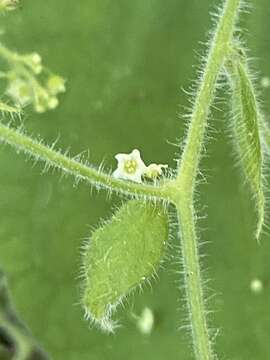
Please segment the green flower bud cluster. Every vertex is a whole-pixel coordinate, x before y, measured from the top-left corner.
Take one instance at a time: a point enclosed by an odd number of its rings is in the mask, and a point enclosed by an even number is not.
[[[58,95],[66,91],[65,80],[61,77],[52,73],[46,68],[43,66],[41,57],[37,52],[22,55],[15,53],[0,45],[0,55],[7,61],[9,68],[7,72],[2,73],[7,80],[6,94],[13,102],[17,107],[24,107],[31,104],[37,113],[42,113],[48,110],[54,109],[59,105]]]
[[[15,9],[17,6],[19,1],[17,0],[0,0],[0,12],[7,11],[15,10]]]

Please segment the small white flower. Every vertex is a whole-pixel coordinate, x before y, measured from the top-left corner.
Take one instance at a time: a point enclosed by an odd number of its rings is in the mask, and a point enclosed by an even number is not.
[[[147,167],[144,173],[144,176],[150,179],[155,179],[161,175],[162,175],[163,171],[164,168],[165,170],[168,166],[169,165],[164,165],[160,164],[158,165],[154,163],[147,166]]]
[[[146,169],[146,167],[142,159],[141,159],[139,150],[135,149],[129,154],[117,154],[115,157],[118,162],[118,164],[117,169],[112,173],[113,177],[121,179],[130,180],[138,183],[142,182],[142,177]]]
[[[16,79],[11,81],[9,84],[6,92],[15,102],[21,106],[24,106],[28,104],[32,101],[32,96],[33,96],[31,88],[29,85],[29,83],[22,79],[18,78]]]

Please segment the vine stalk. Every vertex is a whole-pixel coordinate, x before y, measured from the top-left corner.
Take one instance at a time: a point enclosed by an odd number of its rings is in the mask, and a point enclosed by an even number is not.
[[[222,11],[211,45],[205,69],[199,87],[192,114],[186,142],[179,166],[176,180],[174,193],[176,196],[174,201],[177,209],[182,250],[186,295],[195,355],[198,360],[210,360],[214,359],[210,336],[207,323],[198,251],[193,200],[196,177],[198,169],[210,107],[214,96],[218,76],[225,59],[230,51],[230,45],[233,37],[234,27],[240,5],[240,0],[227,0]]]

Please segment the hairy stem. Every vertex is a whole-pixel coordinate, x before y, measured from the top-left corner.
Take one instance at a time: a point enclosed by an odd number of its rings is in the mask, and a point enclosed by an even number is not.
[[[194,223],[190,220],[194,218],[194,210],[193,206],[186,206],[185,200],[183,197],[181,204],[177,207],[178,211],[178,219],[180,226],[180,234],[182,247],[181,247],[183,262],[183,266],[185,282],[184,282],[187,299],[187,307],[189,315],[191,335],[192,335],[194,350],[196,359],[201,360],[208,360],[213,359],[213,355],[210,338],[207,325],[205,308],[204,303],[202,287],[202,281],[200,271],[198,250],[197,248],[196,233]]]
[[[224,8],[217,26],[216,32],[212,41],[205,69],[200,84],[191,117],[191,121],[183,154],[180,163],[177,180],[180,186],[191,193],[194,187],[189,185],[194,185],[198,168],[205,130],[207,125],[207,120],[211,104],[213,100],[215,92],[217,78],[224,60],[229,52],[238,8],[239,8],[241,0],[226,0]]]
[[[48,167],[55,167],[80,179],[84,180],[97,187],[101,187],[121,193],[129,195],[151,198],[155,198],[168,200],[166,183],[160,186],[149,185],[145,184],[139,184],[129,181],[118,180],[107,174],[66,155],[49,147],[17,130],[11,128],[5,125],[0,122],[0,141],[8,144],[38,160],[44,161]]]
[[[181,239],[186,293],[195,355],[197,360],[210,360],[214,359],[209,332],[207,326],[206,313],[204,301],[197,243],[193,202],[195,184],[207,122],[211,104],[214,97],[217,79],[221,68],[228,53],[233,34],[235,22],[240,4],[240,0],[226,0],[211,45],[205,69],[199,87],[193,110],[189,129],[185,146],[178,170],[178,174],[175,183],[175,204],[177,208]]]

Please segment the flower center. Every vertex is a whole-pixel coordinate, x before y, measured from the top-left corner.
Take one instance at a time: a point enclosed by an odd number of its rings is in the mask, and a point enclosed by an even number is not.
[[[129,174],[134,174],[136,171],[138,167],[138,165],[136,161],[134,160],[127,160],[126,162],[125,160],[124,167],[124,171]]]
[[[26,98],[30,97],[30,91],[28,86],[26,85],[20,85],[19,90],[18,88],[19,97],[22,98]]]

